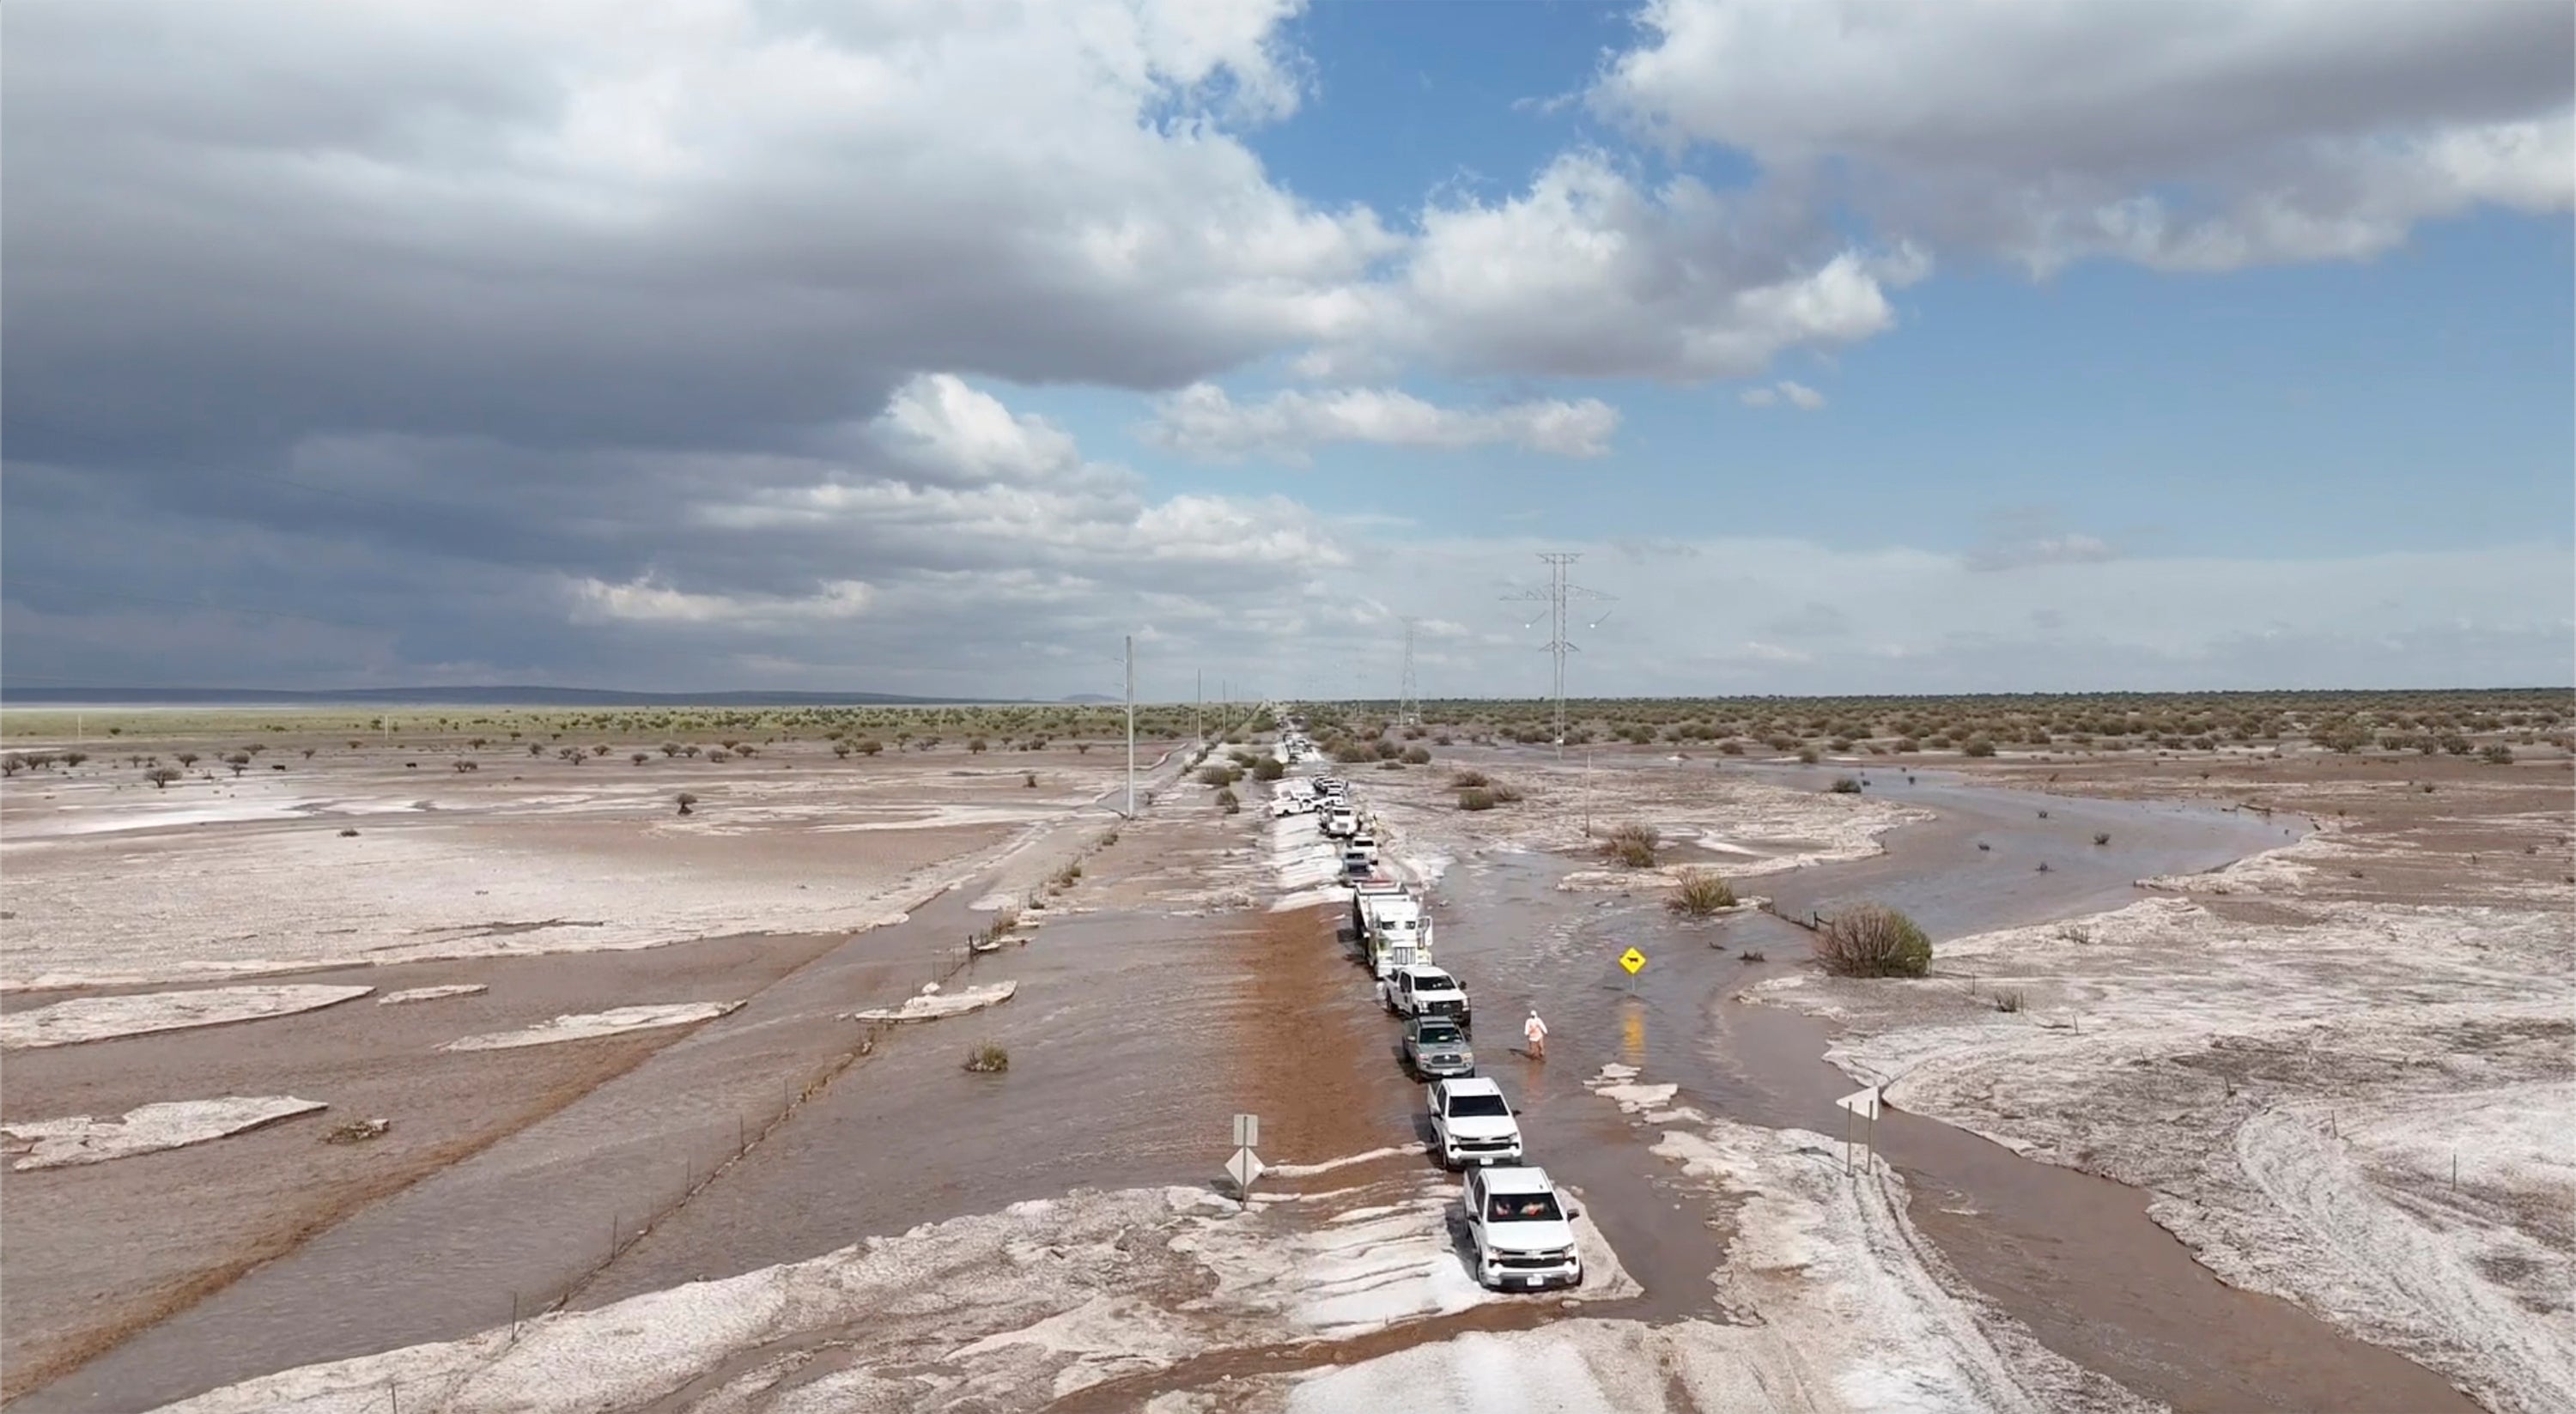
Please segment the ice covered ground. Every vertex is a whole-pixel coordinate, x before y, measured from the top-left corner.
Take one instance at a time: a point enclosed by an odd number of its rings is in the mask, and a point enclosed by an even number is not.
[[[465,1051],[509,1049],[582,1040],[634,1031],[695,1023],[726,1014],[743,1004],[738,1001],[627,1006],[596,1013],[558,1015],[544,1022],[517,1030],[466,1036],[439,1048],[446,1051]]]
[[[1611,827],[1632,821],[1655,827],[1665,844],[1658,868],[1577,870],[1561,882],[1569,890],[1668,887],[1685,868],[1715,869],[1735,879],[1872,856],[1882,852],[1880,837],[1899,826],[1935,818],[1927,811],[1873,797],[1798,789],[1733,777],[1707,767],[1604,768],[1587,791],[1581,769],[1533,761],[1493,768],[1487,773],[1524,791],[1526,799],[1484,811],[1460,812],[1450,770],[1438,767],[1368,777],[1369,802],[1405,840],[1408,850],[1442,864],[1484,848],[1588,854]],[[1595,834],[1587,839],[1581,823],[1588,812]]]
[[[1016,994],[1016,981],[1003,982],[942,992],[937,983],[926,984],[924,990],[895,1007],[864,1010],[849,1014],[849,1019],[872,1022],[905,1023],[930,1021],[968,1013],[1008,1001]]]
[[[1106,1381],[1153,1374],[1212,1353],[1343,1339],[1509,1297],[1492,1296],[1468,1281],[1451,1228],[1452,1185],[1410,1175],[1337,1195],[1242,1205],[1197,1189],[1078,1192],[863,1242],[819,1258],[632,1298],[604,1308],[553,1314],[470,1338],[269,1375],[172,1406],[196,1414],[294,1409],[307,1414],[380,1414],[388,1399],[454,1414],[547,1414],[645,1407],[727,1413],[875,1410],[1027,1410]],[[1580,1295],[1605,1300],[1635,1291],[1595,1230],[1582,1233],[1599,1275]]]
[[[404,989],[388,993],[378,998],[378,1005],[400,1005],[486,993],[489,984],[475,983],[459,983]]]
[[[510,763],[562,779],[514,783],[494,760],[483,773],[301,769],[290,775],[186,782],[160,793],[110,777],[8,784],[5,858],[13,923],[0,989],[211,979],[317,966],[642,947],[724,934],[852,931],[898,920],[911,900],[985,864],[1053,869],[1044,842],[1069,843],[1057,826],[1089,807],[1111,774],[1086,760],[952,769],[756,761],[713,767],[656,761],[640,769],[609,760],[577,770]],[[684,787],[699,798],[692,815],[680,817],[671,802]]]
[[[322,1103],[288,1096],[238,1097],[147,1104],[115,1118],[101,1119],[86,1116],[0,1125],[0,1139],[7,1154],[19,1156],[11,1166],[14,1171],[90,1164],[205,1142],[325,1108]]]
[[[1725,1267],[1711,1275],[1731,1320],[1649,1324],[1598,1319],[1563,1320],[1528,1330],[1467,1333],[1355,1363],[1260,1379],[1240,1388],[1176,1393],[1156,1410],[1349,1414],[1392,1409],[1469,1409],[1510,1414],[1662,1414],[1666,1411],[1833,1411],[1837,1414],[1969,1414],[1973,1411],[2140,1411],[2148,1406],[2038,1346],[2019,1326],[1960,1300],[1905,1218],[1902,1182],[1881,1165],[1846,1173],[1841,1145],[1823,1136],[1740,1125],[1672,1105],[1674,1086],[1644,1083],[1627,1067],[1611,1066],[1592,1087],[1662,1133],[1654,1149],[1713,1201],[1739,1201]]]
[[[2150,1213],[2228,1281],[2291,1298],[2362,1338],[2405,1352],[2503,1410],[2576,1408],[2576,1090],[2569,1059],[2576,1032],[2569,918],[2564,911],[2287,900],[2271,897],[2254,920],[2166,896],[2072,923],[1998,931],[1938,946],[1933,980],[1869,983],[1802,974],[1761,984],[1755,997],[1840,1018],[1846,1032],[1827,1058],[1858,1078],[1889,1083],[1891,1103],[1983,1134],[2030,1156],[2099,1173],[2150,1191]],[[2304,869],[2314,849],[2241,872]]]
[[[375,989],[366,985],[246,985],[185,991],[81,998],[0,1014],[0,1050],[66,1045],[147,1033],[252,1020],[317,1009],[366,995]]]

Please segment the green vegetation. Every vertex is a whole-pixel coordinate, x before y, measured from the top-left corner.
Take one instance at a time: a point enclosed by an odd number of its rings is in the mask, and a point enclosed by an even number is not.
[[[1627,822],[1614,827],[1605,838],[1602,848],[1605,854],[1626,868],[1649,868],[1655,864],[1660,841],[1659,831],[1653,826],[1637,822]]]
[[[1714,872],[1696,869],[1683,872],[1675,890],[1666,900],[1666,907],[1674,913],[1689,917],[1703,918],[1736,906],[1738,899],[1729,882]]]
[[[1885,905],[1865,904],[1846,909],[1829,920],[1811,943],[1818,960],[1830,974],[1854,977],[1920,977],[1928,974],[1933,953],[1927,937],[1907,915]]]
[[[975,1048],[970,1052],[964,1066],[968,1072],[983,1074],[994,1074],[1006,1072],[1009,1065],[1009,1055],[1005,1048],[996,1044],[986,1043]]]

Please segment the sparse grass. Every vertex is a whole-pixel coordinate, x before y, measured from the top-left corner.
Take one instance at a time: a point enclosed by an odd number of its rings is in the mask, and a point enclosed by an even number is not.
[[[1829,788],[1830,793],[1843,794],[1861,794],[1863,789],[1861,782],[1852,776],[1843,776],[1837,778]]]
[[[1694,869],[1683,872],[1676,887],[1665,901],[1669,911],[1689,917],[1703,918],[1736,906],[1738,899],[1728,880],[1711,871]]]
[[[1767,953],[1759,949],[1743,949],[1738,955],[1740,961],[1751,963],[1757,963],[1767,961]]]
[[[1651,868],[1655,865],[1660,842],[1660,833],[1655,827],[1639,822],[1626,822],[1612,828],[1603,841],[1602,852],[1627,868]]]
[[[970,1051],[963,1068],[971,1073],[986,1074],[996,1074],[1006,1072],[1009,1066],[1009,1055],[1005,1047],[986,1042]]]
[[[1999,1012],[2010,1014],[2023,1012],[2026,1004],[2025,994],[2018,989],[1999,990],[1994,999],[1995,1009]]]
[[[1017,927],[1021,919],[1021,914],[1017,905],[1005,904],[995,910],[987,932],[988,936],[997,938],[1007,934]]]
[[[1919,977],[1928,974],[1932,955],[1931,945],[1922,930],[1902,912],[1880,904],[1863,904],[1845,910],[1829,920],[1811,943],[1818,960],[1830,974],[1857,977]]]

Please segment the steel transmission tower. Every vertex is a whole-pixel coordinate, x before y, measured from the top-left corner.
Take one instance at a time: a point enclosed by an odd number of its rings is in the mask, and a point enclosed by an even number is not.
[[[1417,725],[1420,717],[1415,650],[1418,618],[1406,617],[1401,620],[1405,630],[1398,716],[1397,721],[1400,726]]]
[[[1568,639],[1568,601],[1578,599],[1609,601],[1613,597],[1570,582],[1569,568],[1581,556],[1572,552],[1542,552],[1538,557],[1550,567],[1550,585],[1545,589],[1528,589],[1504,597],[1509,601],[1544,602],[1550,606],[1539,616],[1551,620],[1551,639],[1542,647],[1553,655],[1554,743],[1561,759],[1566,739],[1565,676],[1566,654],[1580,650]]]

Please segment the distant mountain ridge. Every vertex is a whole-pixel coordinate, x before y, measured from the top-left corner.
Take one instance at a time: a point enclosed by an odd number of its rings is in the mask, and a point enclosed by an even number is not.
[[[868,692],[824,692],[802,691],[649,692],[526,685],[373,688],[332,690],[276,690],[220,688],[116,688],[12,687],[0,682],[0,703],[23,706],[314,705],[386,704],[390,705],[664,707],[696,706],[787,707],[1026,704],[1030,699],[936,697]]]

